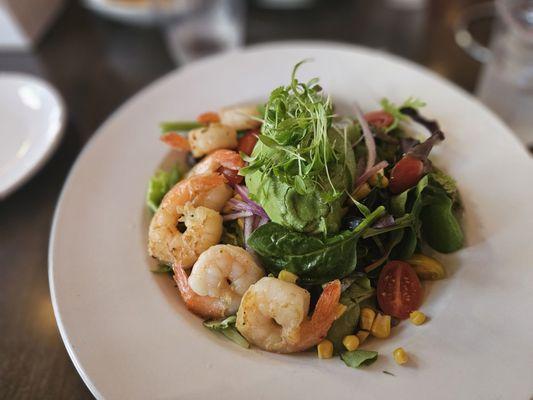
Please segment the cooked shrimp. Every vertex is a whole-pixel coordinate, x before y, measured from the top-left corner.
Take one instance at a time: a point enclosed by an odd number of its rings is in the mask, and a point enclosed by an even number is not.
[[[222,149],[235,149],[238,145],[236,130],[232,127],[227,126],[219,123],[211,123],[210,125],[189,131],[188,136],[188,140],[193,157],[199,157],[208,154],[215,150]]]
[[[320,296],[311,319],[307,316],[309,309],[310,296],[308,291],[292,283],[266,276],[250,287],[243,296],[237,315],[236,327],[239,331],[248,341],[265,350],[273,352],[284,353],[299,352],[319,343],[326,335],[334,320],[340,295],[340,282],[336,280],[327,284]]]
[[[244,162],[239,154],[235,151],[224,149],[217,150],[207,156],[198,163],[188,172],[187,177],[195,175],[216,172],[222,167],[226,169],[237,171],[244,166]]]
[[[239,307],[242,296],[250,286],[264,276],[264,271],[258,266],[253,258],[247,251],[240,247],[229,245],[216,245],[203,252],[194,265],[188,279],[182,267],[174,265],[175,279],[187,307],[193,312],[205,318],[221,318],[235,313]]]
[[[257,118],[261,116],[260,115],[256,105],[241,105],[243,106],[224,107],[219,112],[219,116],[222,124],[229,126],[237,130],[244,130],[256,128],[262,124]]]
[[[204,174],[191,177],[177,183],[164,197],[150,224],[149,230],[148,251],[151,256],[157,258],[160,262],[170,265],[177,263],[186,268],[191,267],[203,251],[219,242],[222,232],[222,219],[219,212],[232,194],[231,188],[227,185],[224,177],[219,174]],[[177,227],[178,222],[184,222],[186,229],[182,234]]]

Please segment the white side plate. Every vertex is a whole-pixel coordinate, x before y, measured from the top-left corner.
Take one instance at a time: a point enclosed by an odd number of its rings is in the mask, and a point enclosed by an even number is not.
[[[532,160],[507,128],[475,99],[432,73],[398,58],[361,48],[321,43],[264,45],[194,63],[159,80],[124,105],[100,129],[78,159],[66,183],[55,216],[50,245],[50,282],[56,318],[66,347],[84,381],[98,398],[117,399],[398,399],[529,399],[533,393],[532,367],[533,281],[531,234],[533,212]],[[356,98],[366,110],[372,110],[383,95],[398,103],[413,95],[429,103],[423,114],[439,119],[448,139],[435,149],[434,160],[458,179],[466,211],[464,223],[468,247],[452,255],[441,257],[450,277],[427,288],[423,309],[431,319],[420,328],[403,322],[387,341],[371,340],[367,346],[380,351],[378,362],[363,370],[348,369],[339,359],[319,360],[314,354],[276,355],[254,349],[246,351],[204,329],[200,320],[186,311],[170,278],[149,272],[151,262],[146,254],[146,234],[149,216],[144,204],[146,184],[168,151],[158,140],[158,123],[163,120],[190,119],[202,112],[230,104],[266,98],[272,89],[289,81],[293,64],[307,57],[315,60],[301,68],[302,79],[320,76],[322,86],[345,108]],[[403,368],[394,364],[391,351],[401,345],[411,354],[412,362]]]
[[[45,162],[55,149],[62,135],[65,122],[65,109],[63,101],[57,91],[44,81],[29,75],[0,72],[0,200],[6,196],[32,176]]]

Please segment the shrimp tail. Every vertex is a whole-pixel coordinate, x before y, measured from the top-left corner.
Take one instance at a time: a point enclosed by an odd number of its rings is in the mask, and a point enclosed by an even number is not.
[[[185,303],[185,304],[190,311],[199,316],[206,318],[214,319],[221,318],[225,316],[226,307],[215,298],[208,296],[203,296],[199,295],[193,291],[188,282],[188,277],[184,269],[178,265],[173,265],[174,279],[177,284],[181,296]]]
[[[301,341],[291,351],[302,351],[317,344],[325,338],[329,330],[335,319],[337,308],[339,302],[341,291],[341,285],[338,279],[328,283],[325,287],[317,303],[311,319],[302,325]]]

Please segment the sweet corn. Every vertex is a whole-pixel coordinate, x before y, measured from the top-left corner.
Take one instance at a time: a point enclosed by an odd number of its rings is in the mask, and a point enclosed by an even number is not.
[[[366,183],[365,183],[361,185],[352,193],[352,196],[357,200],[361,200],[365,198],[369,194],[371,190],[370,186]]]
[[[376,315],[375,311],[371,308],[367,307],[361,308],[360,325],[361,329],[365,330],[370,331]]]
[[[297,282],[298,276],[286,270],[281,270],[278,276],[278,279],[288,282],[293,283]]]
[[[356,335],[358,337],[359,341],[360,345],[361,344],[366,340],[370,333],[370,332],[365,330],[361,330],[357,332]]]
[[[413,254],[407,261],[413,268],[416,273],[420,279],[425,280],[436,280],[443,279],[446,275],[445,269],[441,263],[433,258],[419,253],[417,254]]]
[[[383,339],[386,338],[390,335],[391,327],[391,316],[387,315],[378,314],[374,320],[371,329],[372,336]]]
[[[323,359],[327,359],[332,357],[333,351],[333,346],[332,342],[326,339],[325,339],[317,345],[317,352],[318,358]]]
[[[360,343],[359,338],[355,335],[348,335],[344,337],[342,342],[344,346],[348,351],[352,351],[357,349],[358,348]]]
[[[409,318],[411,322],[415,325],[421,325],[425,322],[426,318],[426,315],[422,312],[417,310],[410,313]]]
[[[388,186],[389,182],[388,178],[384,175],[383,170],[380,170],[375,174],[368,179],[368,183],[372,186],[374,187],[385,188]]]
[[[408,357],[408,356],[404,349],[400,347],[394,350],[393,353],[394,360],[395,360],[397,364],[401,365],[407,363],[409,358]]]
[[[337,306],[335,318],[336,319],[340,318],[343,315],[347,308],[347,306],[341,303],[340,302]]]

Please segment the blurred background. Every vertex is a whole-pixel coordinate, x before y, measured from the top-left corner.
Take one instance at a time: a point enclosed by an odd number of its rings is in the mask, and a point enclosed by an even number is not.
[[[53,210],[67,173],[81,149],[102,122],[121,104],[139,90],[162,75],[204,56],[264,42],[287,40],[310,40],[337,41],[371,47],[409,59],[426,67],[477,96],[506,121],[526,147],[533,148],[533,1],[440,0],[65,0],[4,0],[0,2],[0,71],[22,72],[41,77],[53,85],[64,99],[67,110],[65,135],[56,153],[40,172],[16,192],[0,202],[0,398],[79,399],[91,397],[69,359],[58,334],[50,302],[47,275],[47,247]],[[10,134],[0,129],[0,138]]]

